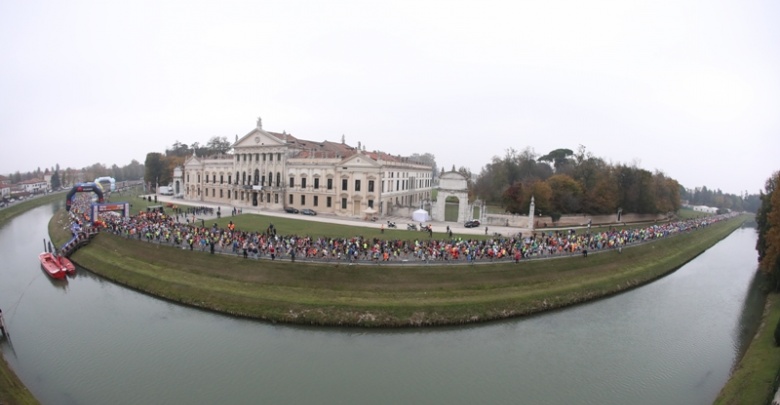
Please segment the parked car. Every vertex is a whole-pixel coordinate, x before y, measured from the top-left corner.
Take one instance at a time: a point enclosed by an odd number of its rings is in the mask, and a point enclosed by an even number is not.
[[[304,209],[299,212],[304,215],[313,215],[311,216],[317,215],[316,211],[315,211],[311,209]]]
[[[285,207],[285,211],[288,213],[292,213],[295,214],[299,213],[299,210],[295,208],[291,207]]]
[[[477,227],[480,226],[480,221],[476,220],[472,220],[468,221],[463,225],[467,228]]]

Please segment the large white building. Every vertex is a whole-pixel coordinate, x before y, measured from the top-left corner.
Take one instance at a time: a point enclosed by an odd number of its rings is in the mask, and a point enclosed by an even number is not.
[[[289,134],[265,131],[259,118],[256,128],[232,144],[232,153],[213,157],[188,157],[182,169],[175,170],[173,183],[175,194],[182,194],[185,200],[224,204],[236,207],[252,207],[281,210],[287,207],[299,209],[309,208],[318,212],[350,217],[361,217],[377,215],[391,215],[397,210],[420,207],[423,201],[430,201],[433,184],[433,166],[409,159],[374,151],[370,153],[359,147],[348,146],[342,138],[341,143],[326,141],[318,142],[299,139]]]
[[[49,185],[46,181],[39,179],[34,179],[25,181],[19,183],[18,186],[26,192],[35,194],[45,192],[49,190]]]

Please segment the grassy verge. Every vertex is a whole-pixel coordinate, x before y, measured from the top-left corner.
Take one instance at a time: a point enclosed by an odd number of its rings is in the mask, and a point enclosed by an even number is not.
[[[2,226],[11,219],[33,208],[51,203],[60,199],[65,200],[65,193],[52,193],[47,195],[20,202],[6,208],[0,209],[0,226]]]
[[[328,325],[393,326],[444,325],[478,322],[530,314],[604,297],[644,284],[675,270],[729,234],[740,225],[742,217],[691,233],[624,250],[622,254],[613,251],[583,257],[470,266],[379,266],[274,262],[188,251],[131,240],[103,233],[88,246],[76,252],[71,258],[82,266],[117,283],[160,297],[185,304],[239,316],[282,322]]]
[[[761,327],[755,336],[749,347],[733,372],[729,380],[720,393],[714,404],[722,405],[733,404],[769,404],[777,386],[778,374],[780,367],[780,349],[774,343],[774,329],[780,319],[780,294],[770,294],[765,305]]]
[[[19,404],[39,404],[39,403],[13,372],[4,359],[0,356],[0,404],[6,404],[10,405]]]

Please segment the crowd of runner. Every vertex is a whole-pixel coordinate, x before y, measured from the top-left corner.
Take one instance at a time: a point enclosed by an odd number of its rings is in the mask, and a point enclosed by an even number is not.
[[[458,236],[445,238],[385,239],[363,237],[339,238],[308,235],[284,235],[272,224],[262,231],[239,230],[231,221],[227,228],[206,225],[204,220],[195,221],[194,213],[209,213],[208,206],[177,211],[156,209],[126,218],[118,215],[101,215],[101,229],[125,237],[154,243],[170,245],[184,249],[242,256],[248,259],[271,259],[364,262],[471,262],[505,260],[518,262],[522,259],[587,253],[609,249],[621,251],[624,246],[653,240],[691,231],[734,215],[722,215],[621,229],[613,228],[608,231],[592,232],[585,230],[565,230],[538,232],[529,235],[480,239]],[[81,213],[87,212],[83,203],[74,203],[75,219]]]

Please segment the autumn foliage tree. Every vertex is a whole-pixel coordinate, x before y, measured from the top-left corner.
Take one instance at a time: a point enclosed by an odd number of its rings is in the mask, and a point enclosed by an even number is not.
[[[780,171],[778,171],[765,183],[766,194],[761,194],[762,204],[757,214],[756,219],[759,230],[759,235],[756,248],[759,255],[759,267],[762,272],[768,276],[773,283],[775,292],[780,290],[780,190],[777,189],[780,184]]]
[[[144,166],[145,170],[144,180],[152,185],[156,188],[158,184],[168,184],[172,178],[172,171],[168,170],[168,164],[165,156],[160,153],[152,152],[147,154]]]
[[[524,205],[525,201],[525,195],[524,195],[522,182],[517,181],[506,189],[503,194],[503,203],[506,211],[514,214],[518,214],[523,212]]]
[[[581,209],[582,199],[582,189],[579,183],[568,175],[562,174],[557,174],[546,180],[552,192],[552,211],[563,214],[577,213]]]
[[[630,165],[620,164],[612,165],[588,152],[583,145],[575,152],[562,148],[556,149],[540,157],[529,147],[519,153],[513,149],[509,149],[503,158],[495,157],[482,171],[473,186],[473,193],[485,202],[502,205],[509,213],[527,215],[531,196],[535,197],[536,208],[551,215],[580,213],[597,214],[614,214],[620,207],[625,212],[644,214],[662,214],[677,211],[681,206],[681,188],[678,182],[659,171],[653,172]]]

